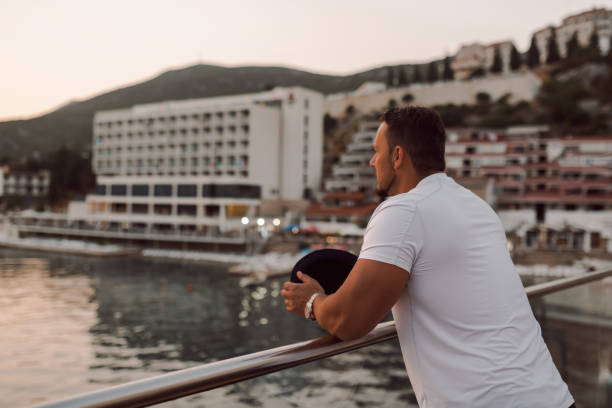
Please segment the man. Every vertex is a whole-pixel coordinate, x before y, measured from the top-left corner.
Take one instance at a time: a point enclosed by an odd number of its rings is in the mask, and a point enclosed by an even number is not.
[[[393,108],[385,113],[374,142],[374,154],[369,165],[375,168],[378,193],[391,197],[378,206],[368,224],[359,258],[342,286],[334,294],[326,296],[318,282],[304,274],[298,274],[304,284],[285,283],[282,292],[288,312],[308,314],[330,333],[344,340],[355,339],[369,332],[392,309],[405,364],[420,407],[571,407],[573,399],[553,363],[529,304],[523,287],[506,248],[506,237],[499,218],[485,202],[444,174],[445,165],[444,156],[445,130],[439,117],[434,111],[418,107]]]

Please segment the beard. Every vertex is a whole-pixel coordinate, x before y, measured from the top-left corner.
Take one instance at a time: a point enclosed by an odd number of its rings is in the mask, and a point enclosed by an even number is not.
[[[395,180],[395,174],[394,174],[391,179],[389,183],[385,187],[379,186],[377,186],[376,190],[376,194],[380,197],[382,201],[386,199],[388,195],[388,193]]]

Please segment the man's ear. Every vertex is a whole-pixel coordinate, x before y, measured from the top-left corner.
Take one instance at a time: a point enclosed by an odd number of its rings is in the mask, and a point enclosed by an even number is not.
[[[399,146],[396,145],[392,153],[392,160],[393,168],[397,170],[398,169],[404,164],[405,158],[405,153],[404,149]]]

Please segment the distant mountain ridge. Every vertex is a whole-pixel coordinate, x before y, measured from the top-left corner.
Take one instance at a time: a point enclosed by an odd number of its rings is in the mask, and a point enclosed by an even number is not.
[[[0,156],[6,156],[13,159],[30,155],[35,152],[45,154],[58,148],[63,145],[78,151],[87,151],[91,149],[92,126],[93,116],[96,111],[126,108],[134,105],[169,100],[178,100],[258,92],[277,86],[300,86],[316,90],[326,94],[352,90],[358,87],[365,81],[387,81],[388,65],[353,74],[342,76],[318,74],[284,67],[267,67],[249,66],[232,68],[212,65],[195,65],[189,67],[167,71],[149,80],[101,94],[86,100],[69,103],[51,112],[32,119],[0,122]],[[417,65],[393,65],[409,71]]]

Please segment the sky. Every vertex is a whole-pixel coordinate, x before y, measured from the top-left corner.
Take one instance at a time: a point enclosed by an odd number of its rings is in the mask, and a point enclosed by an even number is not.
[[[220,0],[180,0],[166,1],[114,0],[94,1],[72,0],[0,0],[0,120],[34,117],[73,100],[82,100],[107,91],[149,79],[169,69],[205,63],[229,66],[254,65],[281,65],[320,73],[347,74],[386,64],[421,62],[454,54],[462,44],[477,42],[489,43],[507,39],[513,40],[520,52],[527,49],[533,32],[550,24],[558,25],[567,15],[596,7],[612,8],[612,0],[460,0],[384,0],[379,2],[371,0]]]

